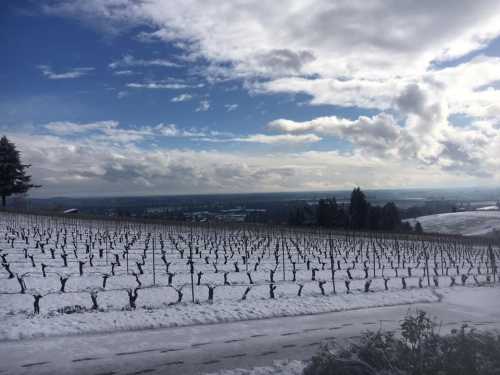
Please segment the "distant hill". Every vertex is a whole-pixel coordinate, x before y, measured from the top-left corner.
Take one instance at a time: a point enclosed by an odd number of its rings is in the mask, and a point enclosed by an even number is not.
[[[448,213],[423,216],[407,220],[410,224],[414,225],[416,221],[420,222],[425,232],[434,233],[459,234],[470,236],[487,235],[500,230],[500,211],[467,211],[465,212]]]

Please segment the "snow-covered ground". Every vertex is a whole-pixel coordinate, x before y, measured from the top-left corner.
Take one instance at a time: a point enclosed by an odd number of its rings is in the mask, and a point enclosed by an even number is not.
[[[500,230],[500,211],[481,210],[483,211],[471,211],[439,214],[424,216],[408,220],[413,226],[416,221],[420,222],[425,232],[433,233],[460,234],[468,236],[483,235],[490,233],[496,230]]]
[[[85,312],[69,314],[50,313],[38,315],[18,313],[7,313],[0,318],[0,340],[10,340],[61,335],[159,328],[204,324],[208,324],[286,316],[293,316],[311,314],[414,303],[438,302],[439,298],[431,289],[419,289],[413,288],[409,290],[396,290],[385,292],[343,294],[335,296],[309,296],[301,298],[287,297],[272,300],[262,299],[247,301],[222,301],[212,304],[205,303],[201,304],[182,303],[177,305],[154,308],[140,307],[134,310],[114,310],[98,312]]]
[[[73,374],[83,375],[110,374],[122,375],[133,374],[176,374],[191,375],[236,369],[222,374],[264,374],[300,370],[302,365],[316,352],[322,343],[334,340],[341,345],[356,341],[364,331],[380,329],[397,332],[403,318],[409,313],[415,313],[416,309],[424,310],[439,324],[441,333],[448,333],[465,323],[479,330],[491,330],[500,328],[500,287],[482,287],[462,286],[438,289],[443,297],[440,302],[343,311],[339,312],[202,325],[144,330],[43,338],[0,342],[0,358],[9,360],[0,361],[0,374],[44,375]],[[287,362],[274,362],[285,359],[298,360]]]
[[[238,368],[234,369],[225,369],[220,371],[209,373],[204,374],[206,375],[301,375],[303,371],[307,364],[307,361],[291,360],[276,360],[272,365],[268,366],[260,366],[249,369]]]
[[[158,225],[124,222],[86,221],[70,217],[63,218],[0,214],[0,340],[10,340],[58,335],[120,331],[214,323],[320,313],[422,302],[435,302],[438,298],[431,286],[443,289],[452,282],[471,286],[491,283],[491,261],[486,247],[458,241],[446,243],[418,238],[373,237],[369,234],[342,234],[323,231],[303,231],[258,227],[200,227],[185,225]],[[34,313],[37,299],[39,303],[39,314]],[[499,249],[495,248],[499,260]]]
[[[431,318],[440,326],[440,331],[444,334],[449,332],[444,328],[457,328],[462,324],[466,324],[479,330],[483,329],[489,331],[495,330],[500,331],[500,288],[459,288],[446,288],[439,291],[443,301],[439,304],[433,304],[426,307],[421,305],[416,309],[411,308],[407,311],[413,312],[419,309],[426,311]],[[258,366],[246,368],[222,369],[218,371],[205,373],[204,375],[267,375],[274,374],[301,375],[308,363],[307,359],[298,360],[296,359],[287,359],[285,360],[275,360],[273,363],[266,366]],[[387,319],[394,317],[394,311],[387,310]],[[450,314],[439,314],[439,310],[449,310]],[[337,341],[343,337],[334,337]],[[384,329],[392,330],[394,325],[389,328]],[[402,315],[398,318],[402,319],[405,315]],[[457,322],[459,316],[462,320]],[[379,311],[384,309],[376,309]]]
[[[489,206],[485,206],[477,208],[476,210],[481,211],[500,211],[499,207],[496,205],[491,205]]]

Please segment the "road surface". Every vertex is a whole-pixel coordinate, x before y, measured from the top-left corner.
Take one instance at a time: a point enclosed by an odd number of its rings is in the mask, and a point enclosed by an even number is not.
[[[180,374],[185,375],[216,371],[221,369],[238,367],[247,368],[272,364],[276,359],[305,359],[310,357],[324,340],[355,340],[364,330],[381,328],[394,331],[409,309],[423,309],[442,323],[441,331],[446,332],[465,323],[480,329],[500,329],[500,288],[492,288],[476,288],[448,296],[440,303],[407,305],[294,317],[278,318],[209,325],[76,336],[35,339],[0,343],[0,374],[89,374],[93,375],[114,374]]]

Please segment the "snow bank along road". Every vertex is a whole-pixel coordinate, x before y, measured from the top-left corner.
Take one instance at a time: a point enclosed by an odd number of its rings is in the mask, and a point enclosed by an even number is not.
[[[441,332],[446,332],[465,323],[479,329],[500,329],[500,288],[479,288],[458,288],[444,290],[443,302],[437,303],[406,305],[340,312],[219,324],[104,334],[46,338],[5,342],[0,342],[0,373],[11,374],[161,374],[180,373],[184,375],[211,372],[224,368],[249,367],[267,365],[278,359],[308,359],[324,339],[355,340],[364,330],[381,328],[389,330],[397,329],[401,320],[410,309],[422,308],[442,324]]]

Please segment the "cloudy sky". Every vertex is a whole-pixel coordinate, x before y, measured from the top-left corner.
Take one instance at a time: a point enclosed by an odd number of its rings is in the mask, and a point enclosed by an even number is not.
[[[346,189],[358,185],[368,188],[471,186],[491,186],[500,184],[500,0],[340,0],[334,1],[302,0],[273,1],[167,0],[6,0],[0,6],[0,131],[17,144],[25,161],[33,164],[31,171],[36,182],[44,186],[32,194],[36,196],[72,195],[76,196],[322,190]]]

